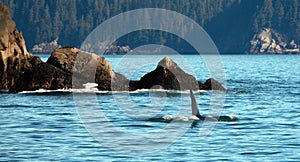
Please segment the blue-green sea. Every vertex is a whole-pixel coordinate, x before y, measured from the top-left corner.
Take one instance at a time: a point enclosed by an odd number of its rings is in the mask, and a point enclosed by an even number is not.
[[[92,89],[80,90],[72,90],[25,92],[16,94],[0,93],[0,161],[161,161],[300,161],[300,55],[220,55],[221,62],[215,62],[211,58],[209,63],[204,61],[200,55],[184,55],[173,59],[179,66],[202,82],[211,77],[221,78],[221,82],[227,89],[226,93],[211,91],[200,91],[194,92],[201,114],[208,116],[215,113],[238,117],[237,121],[210,122],[194,121],[188,118],[191,114],[190,92],[173,91],[143,90],[132,92],[97,92]],[[137,80],[148,72],[153,70],[164,55],[133,55],[129,56],[105,56],[110,62],[114,70],[133,80]],[[213,73],[207,64],[218,66],[220,73]],[[40,55],[45,62],[49,55]],[[167,122],[163,120],[152,120],[159,119],[177,119]]]

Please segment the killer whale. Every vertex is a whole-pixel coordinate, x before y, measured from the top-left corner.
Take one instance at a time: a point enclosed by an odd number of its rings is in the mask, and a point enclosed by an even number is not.
[[[190,90],[191,108],[191,110],[192,112],[190,117],[178,116],[167,116],[157,117],[153,117],[149,119],[146,119],[146,121],[157,122],[169,123],[173,121],[193,121],[192,127],[193,126],[200,121],[217,122],[228,122],[237,121],[238,119],[238,117],[234,115],[215,116],[207,116],[201,115],[194,95],[192,90]]]
[[[219,118],[217,117],[207,117],[203,116],[200,114],[196,100],[192,90],[190,88],[191,107],[192,111],[192,116],[194,116],[198,118],[199,120],[206,121],[211,121],[215,122],[218,121]]]
[[[191,106],[192,112],[192,117],[195,117],[202,121],[209,121],[213,122],[224,121],[234,121],[238,120],[238,117],[234,115],[217,116],[210,117],[206,117],[200,114],[196,100],[192,90],[190,89]]]

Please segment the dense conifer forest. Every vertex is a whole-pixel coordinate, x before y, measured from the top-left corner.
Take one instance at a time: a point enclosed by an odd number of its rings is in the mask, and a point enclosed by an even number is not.
[[[58,38],[60,44],[64,46],[71,46],[80,47],[81,43],[92,30],[104,21],[113,16],[121,13],[125,11],[141,8],[161,8],[173,10],[185,15],[191,18],[201,25],[209,33],[222,53],[242,53],[249,49],[249,42],[255,33],[263,28],[271,28],[281,34],[287,39],[294,40],[299,44],[300,40],[300,0],[71,0],[9,0],[0,0],[2,2],[10,7],[12,16],[17,23],[18,29],[22,31],[29,49],[34,45],[43,42],[48,42]],[[146,43],[156,41],[142,36],[152,31],[141,31],[136,33],[133,38],[123,40],[122,44],[130,44],[135,46],[142,41]],[[178,43],[179,39],[167,33],[160,32],[151,34],[157,35],[157,39],[164,43],[160,38],[168,39],[168,42]]]

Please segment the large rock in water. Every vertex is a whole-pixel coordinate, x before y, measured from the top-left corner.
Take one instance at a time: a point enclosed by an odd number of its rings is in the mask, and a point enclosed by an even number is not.
[[[15,22],[11,18],[9,8],[1,3],[0,4],[0,89],[9,89],[13,87],[15,83],[23,72],[32,67],[29,61],[33,58],[32,54],[27,51],[22,33],[17,30]]]
[[[45,64],[37,57],[33,57],[29,62],[34,66],[23,73],[11,90],[11,92],[29,91],[41,89],[53,90],[60,89],[79,88],[83,88],[83,85],[87,83],[98,83],[98,90],[115,91],[124,91],[142,89],[154,89],[185,90],[191,89],[196,90],[202,89],[205,90],[226,90],[222,85],[212,78],[208,80],[203,84],[199,82],[191,75],[186,73],[174,62],[168,57],[166,57],[160,61],[156,69],[142,77],[139,81],[130,81],[122,75],[114,72],[109,62],[104,58],[91,53],[85,52],[75,48],[70,47],[60,48],[54,51]]]
[[[154,71],[150,72],[144,76],[138,81],[130,81],[130,90],[145,89],[156,89],[179,90],[190,90],[188,89],[197,90],[219,90],[223,91],[227,90],[222,86],[222,84],[212,78],[208,79],[204,84],[200,82],[197,81],[195,77],[185,72],[172,60],[168,57],[166,57],[160,61],[157,67]]]
[[[223,85],[216,80],[212,78],[209,78],[203,85],[205,86],[199,88],[202,90],[215,90],[226,91],[226,88],[222,86]],[[201,84],[200,82],[199,84]]]
[[[66,47],[64,48],[60,48],[56,50],[52,53],[50,57],[47,61],[47,63],[52,65],[72,75],[73,84],[73,88],[82,88],[83,84],[88,83],[94,83],[94,82],[98,84],[98,90],[105,90],[112,91],[110,90],[118,91],[123,90],[128,90],[129,81],[122,75],[114,72],[109,62],[103,57],[74,48],[70,47]]]
[[[70,47],[65,47],[54,50],[46,63],[40,63],[36,65],[31,69],[25,72],[22,76],[18,81],[12,92],[26,91],[31,90],[44,89],[51,90],[62,89],[79,88],[83,88],[85,83],[98,83],[98,90],[117,91],[123,91],[128,90],[129,81],[122,75],[117,73],[113,71],[109,62],[104,58],[88,52],[82,51],[76,48]]]
[[[50,90],[65,89],[71,88],[72,86],[71,74],[64,71],[50,64],[45,63],[43,62],[39,62],[41,63],[35,65],[29,70],[28,70],[21,76],[12,89],[10,89],[10,92],[31,91],[42,89]]]
[[[199,90],[199,85],[197,80],[191,75],[186,73],[174,62],[168,57],[165,57],[164,59],[160,61],[156,69],[142,77],[139,81],[131,81],[130,84],[130,88],[131,90],[140,89],[152,89],[150,88],[157,89],[180,90],[189,90],[187,89]]]
[[[226,90],[223,86],[214,79],[209,79],[203,84],[199,82],[191,75],[186,73],[174,62],[168,57],[166,57],[160,61],[156,69],[142,77],[139,81],[130,81],[122,75],[114,72],[109,62],[104,58],[91,53],[85,52],[75,48],[70,47],[60,48],[54,51],[45,64],[37,57],[33,57],[29,62],[34,66],[23,73],[10,92],[31,91],[41,89],[53,90],[60,89],[79,88],[83,88],[83,85],[87,83],[98,83],[98,90],[115,91],[124,91],[142,89],[154,89],[185,90],[191,89],[196,90],[202,89],[205,90]]]

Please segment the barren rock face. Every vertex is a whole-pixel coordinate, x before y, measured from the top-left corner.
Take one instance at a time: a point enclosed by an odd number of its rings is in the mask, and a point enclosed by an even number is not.
[[[14,87],[10,90],[11,92],[30,91],[32,91],[40,89],[55,90],[60,89],[65,89],[72,88],[72,85],[71,74],[64,71],[55,67],[52,65],[45,63],[41,63],[34,66],[29,70],[24,73],[16,83]]]
[[[98,89],[103,91],[124,91],[142,89],[154,89],[185,90],[191,89],[196,90],[202,89],[205,90],[226,90],[223,86],[214,79],[209,79],[203,84],[197,81],[196,78],[191,75],[186,73],[173,61],[168,57],[166,57],[160,61],[156,69],[142,77],[139,81],[130,81],[122,75],[114,72],[109,62],[104,58],[91,53],[85,52],[75,48],[70,47],[60,48],[54,51],[48,59],[47,63],[43,63],[38,57],[34,57],[29,61],[32,67],[24,72],[11,90],[11,92],[29,91],[43,89],[51,90],[77,88],[83,88],[86,83],[98,83]]]
[[[186,73],[173,61],[168,57],[166,57],[160,61],[156,69],[153,71],[147,74],[140,79],[140,81],[135,81],[131,82],[131,89],[146,89],[157,88],[179,90],[186,90],[191,89],[196,90],[200,89],[197,81],[193,76]]]
[[[257,53],[266,54],[264,53],[271,54],[291,53],[299,53],[300,51],[300,46],[297,45],[294,40],[291,40],[289,44],[288,41],[284,39],[284,36],[280,34],[269,28],[265,28],[263,29],[254,35],[253,39],[250,41],[251,45],[251,48],[250,53]]]
[[[226,91],[226,87],[225,89],[219,82],[212,78],[210,78],[204,83],[205,87],[204,86],[203,90],[215,90]]]
[[[168,57],[166,57],[160,61],[156,69],[143,76],[139,81],[130,81],[130,90],[143,89],[158,89],[181,90],[187,90],[191,89],[194,90],[218,90],[225,91],[226,89],[217,81],[211,78],[207,80],[204,84],[202,83],[197,81],[195,77],[185,72],[172,60]]]
[[[98,84],[98,90],[128,90],[128,86],[129,82],[123,75],[114,72],[109,62],[103,57],[98,56],[94,54],[79,50],[75,48],[69,47],[64,48],[60,48],[54,51],[51,55],[47,62],[47,63],[52,65],[72,75],[73,84],[73,88],[82,88],[84,83],[94,83],[94,82]]]
[[[29,62],[33,55],[29,53],[26,48],[24,39],[21,32],[19,32],[16,28],[15,22],[11,18],[9,8],[4,5],[0,2],[0,79],[1,77],[0,84],[0,89],[10,89],[23,72],[32,66]]]
[[[70,47],[71,48],[60,48],[52,52],[50,57],[48,58],[47,63],[52,65],[64,71],[71,73],[73,70],[75,60],[78,53],[78,49]]]

